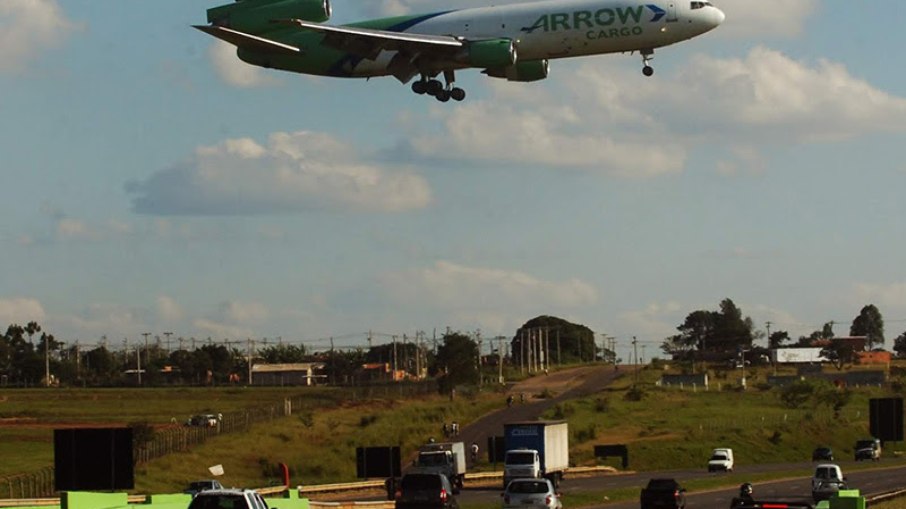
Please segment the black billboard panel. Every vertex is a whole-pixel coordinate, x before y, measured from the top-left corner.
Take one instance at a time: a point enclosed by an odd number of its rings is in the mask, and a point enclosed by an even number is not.
[[[132,428],[75,428],[54,430],[55,490],[61,491],[122,490],[134,489],[133,449]]]
[[[401,474],[401,459],[399,446],[383,446],[379,447],[360,447],[356,448],[356,465],[357,477],[362,479],[373,478],[378,478],[399,477]]]
[[[874,398],[870,400],[870,432],[872,437],[880,439],[882,442],[891,441],[903,441],[904,437],[904,423],[903,398]]]

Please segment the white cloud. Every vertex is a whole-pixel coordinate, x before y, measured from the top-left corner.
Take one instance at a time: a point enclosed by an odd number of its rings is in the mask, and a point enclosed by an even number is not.
[[[65,17],[61,7],[56,0],[1,0],[0,5],[0,72],[21,70],[38,52],[57,45],[73,31],[75,25]]]
[[[35,321],[42,325],[46,315],[43,305],[36,299],[18,297],[20,298],[0,298],[0,325],[5,326],[15,323],[23,326],[29,322]],[[6,332],[4,329],[0,332]]]
[[[668,337],[677,333],[676,327],[683,319],[684,308],[678,302],[670,301],[663,303],[649,303],[645,308],[621,312],[617,317],[617,322],[614,326],[614,330],[632,331],[639,337],[651,341],[659,342]]]
[[[91,230],[85,222],[80,220],[65,217],[58,220],[56,230],[58,238],[69,239],[92,239],[97,238],[97,234]]]
[[[409,147],[414,154],[423,158],[456,158],[489,162],[540,165],[558,169],[584,170],[625,177],[647,177],[678,172],[682,169],[686,155],[682,146],[675,143],[656,144],[646,140],[623,135],[616,129],[603,128],[579,108],[564,103],[563,99],[550,96],[532,106],[495,99],[473,102],[458,106],[451,112],[444,112],[443,133],[412,132],[409,138]]]
[[[465,312],[473,315],[490,314],[501,311],[527,312],[549,308],[562,309],[589,307],[597,302],[597,290],[590,284],[575,278],[562,281],[546,281],[520,271],[465,266],[447,261],[439,261],[432,267],[385,274],[380,279],[387,292],[400,303],[427,305],[457,313]]]
[[[862,307],[869,304],[874,304],[884,316],[899,318],[906,316],[906,281],[885,284],[869,283],[860,283],[855,285],[848,303],[850,307],[854,309],[853,317],[857,316]]]
[[[280,83],[279,79],[269,73],[266,69],[248,64],[239,59],[236,54],[236,47],[224,41],[216,40],[209,49],[209,57],[218,75],[229,84],[241,88],[251,88],[263,86],[272,86]]]
[[[261,322],[267,319],[269,315],[267,308],[262,304],[255,302],[246,302],[228,301],[220,304],[219,313],[223,320],[239,323],[250,323]]]
[[[760,38],[773,36],[790,37],[799,35],[803,30],[805,23],[814,15],[819,5],[818,0],[721,0],[715,3],[727,16],[725,23],[715,32],[721,36],[742,37],[756,37]]]
[[[133,208],[140,213],[201,215],[224,214],[289,213],[315,208],[344,208],[370,211],[393,212],[424,207],[431,201],[431,190],[423,177],[407,172],[357,160],[355,148],[326,134],[303,131],[292,133],[271,133],[266,146],[247,138],[227,140],[215,146],[198,147],[193,158],[180,165],[158,172],[145,181],[128,183],[125,189],[137,195],[133,200]]]
[[[158,315],[164,322],[176,322],[183,319],[184,313],[180,306],[173,298],[166,296],[160,296],[157,300]]]
[[[641,130],[650,131],[652,144],[672,136],[689,144],[713,144],[716,138],[726,143],[746,138],[747,147],[731,146],[733,161],[724,161],[722,171],[760,171],[763,163],[755,148],[759,144],[838,140],[879,132],[900,132],[906,130],[906,99],[891,95],[850,74],[844,65],[826,60],[811,64],[795,60],[780,52],[763,47],[755,47],[743,58],[719,59],[701,55],[694,57],[673,76],[648,80],[636,78],[623,66],[583,64],[570,84],[575,98],[584,97],[586,124],[601,118],[609,121],[612,132]],[[584,130],[595,129],[592,125],[583,125]]]
[[[698,55],[669,75],[647,79],[614,57],[601,57],[552,69],[551,82],[542,85],[491,82],[492,98],[434,110],[428,122],[401,117],[400,124],[407,132],[404,154],[428,160],[441,159],[590,171],[621,177],[650,177],[681,172],[685,166],[688,152],[717,143],[726,154],[716,162],[716,171],[722,175],[759,174],[767,168],[764,145],[835,141],[882,132],[906,132],[906,99],[889,94],[850,74],[844,65],[824,59],[813,63],[794,60],[778,51],[758,46],[741,58],[721,59]]]
[[[235,338],[248,338],[255,337],[254,333],[250,328],[234,325],[221,323],[213,320],[205,319],[197,319],[193,321],[193,326],[203,334],[200,335],[205,335],[217,338],[224,338],[228,339]]]

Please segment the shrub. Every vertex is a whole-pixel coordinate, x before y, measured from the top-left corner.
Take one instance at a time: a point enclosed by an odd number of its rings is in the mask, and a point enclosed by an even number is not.
[[[378,420],[378,416],[374,414],[360,417],[359,427],[364,428],[374,423]]]
[[[624,397],[625,401],[640,401],[645,398],[646,394],[640,386],[634,385],[629,389],[628,389]]]
[[[609,411],[611,406],[609,398],[599,398],[595,398],[594,407],[595,412],[600,413],[604,413]]]

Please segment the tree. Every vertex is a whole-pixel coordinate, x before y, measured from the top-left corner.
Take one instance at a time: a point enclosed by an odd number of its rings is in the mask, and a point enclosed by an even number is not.
[[[515,365],[523,365],[523,353],[527,364],[530,355],[536,359],[539,344],[542,349],[548,353],[549,357],[545,364],[583,362],[596,360],[598,352],[594,331],[584,325],[576,324],[554,316],[541,315],[527,321],[516,332],[511,344],[512,359]]]
[[[821,355],[830,361],[838,370],[842,370],[844,363],[852,363],[854,354],[852,344],[840,338],[831,338],[830,343],[821,350]]]
[[[906,357],[906,332],[902,332],[894,341],[894,345],[893,348],[897,355],[897,357],[902,358]]]
[[[478,353],[477,343],[467,335],[459,332],[454,333],[448,332],[443,337],[443,343],[438,349],[436,360],[438,371],[443,373],[439,381],[441,392],[448,392],[457,385],[466,384],[475,384],[478,380],[478,371],[477,367]]]
[[[264,362],[269,364],[288,363],[299,363],[306,362],[307,357],[307,353],[304,345],[291,345],[277,344],[279,345],[269,346],[258,352],[258,356],[262,358]]]
[[[884,326],[883,319],[879,310],[872,303],[862,308],[859,315],[854,319],[850,329],[850,336],[866,336],[866,350],[872,350],[876,344],[882,348],[884,341]]]
[[[742,312],[731,299],[727,298],[721,301],[718,311],[697,310],[690,313],[686,318],[683,324],[677,327],[680,334],[667,339],[663,345],[680,351],[687,351],[693,348],[700,353],[726,353],[735,352],[741,349],[751,349],[755,336],[753,323],[750,317],[744,318]]]
[[[821,330],[814,331],[808,336],[801,336],[798,342],[798,346],[809,347],[813,346],[816,341],[827,340],[834,338],[833,326],[835,322],[831,321],[824,324]]]
[[[790,337],[788,331],[776,331],[770,335],[768,339],[768,347],[773,349],[781,347],[783,342],[790,341]]]

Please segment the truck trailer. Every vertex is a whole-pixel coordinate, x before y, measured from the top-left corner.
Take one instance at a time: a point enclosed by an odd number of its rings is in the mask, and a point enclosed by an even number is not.
[[[504,424],[504,443],[506,452],[504,464],[503,488],[514,478],[547,478],[557,488],[569,464],[568,449],[568,424],[564,421],[527,421]]]

